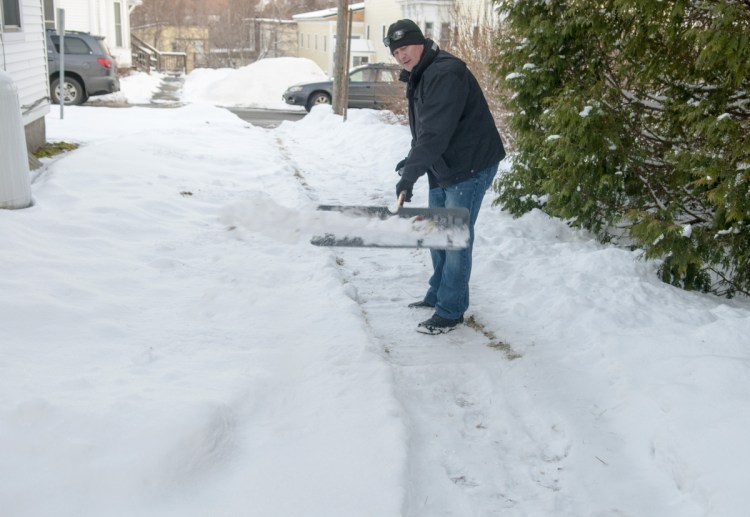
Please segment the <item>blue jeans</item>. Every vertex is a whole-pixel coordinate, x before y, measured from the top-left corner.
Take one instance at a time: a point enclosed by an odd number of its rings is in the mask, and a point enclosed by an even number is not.
[[[447,188],[434,188],[429,191],[428,207],[466,207],[470,214],[468,247],[460,250],[431,250],[433,274],[429,281],[429,288],[423,301],[434,306],[437,315],[452,320],[462,317],[469,306],[469,282],[472,265],[472,253],[474,238],[474,227],[485,193],[490,186],[497,172],[498,164],[481,171],[469,179]]]

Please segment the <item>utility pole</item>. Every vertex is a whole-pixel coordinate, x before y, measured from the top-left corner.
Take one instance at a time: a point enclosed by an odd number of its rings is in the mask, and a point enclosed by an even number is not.
[[[336,41],[334,57],[334,73],[333,96],[332,102],[334,114],[345,116],[348,103],[348,55],[349,27],[348,18],[351,14],[349,9],[348,0],[338,0]]]

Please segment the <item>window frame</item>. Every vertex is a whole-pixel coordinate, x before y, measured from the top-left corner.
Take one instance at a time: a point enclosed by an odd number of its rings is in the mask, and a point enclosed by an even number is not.
[[[56,29],[56,17],[55,4],[54,0],[43,0],[43,12],[45,27],[45,29]]]
[[[115,40],[115,46],[118,48],[123,48],[123,36],[122,7],[122,3],[118,0],[113,3],[114,9],[114,17],[113,24],[114,22]]]
[[[21,31],[23,26],[23,4],[21,0],[2,0],[2,10],[0,13],[2,16],[2,28],[4,32],[14,32]],[[14,19],[9,21],[8,16],[9,12],[14,15]],[[12,6],[11,10],[7,9]]]

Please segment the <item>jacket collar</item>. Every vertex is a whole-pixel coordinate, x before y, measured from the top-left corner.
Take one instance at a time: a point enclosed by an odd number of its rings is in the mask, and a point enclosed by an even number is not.
[[[409,83],[414,85],[418,83],[424,71],[434,60],[437,56],[440,49],[435,41],[427,39],[424,45],[424,50],[418,63],[410,73],[403,68],[399,77],[400,81]]]

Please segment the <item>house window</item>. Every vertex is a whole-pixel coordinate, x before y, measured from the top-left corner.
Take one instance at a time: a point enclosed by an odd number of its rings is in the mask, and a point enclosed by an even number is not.
[[[55,11],[54,0],[43,0],[43,6],[45,25],[45,29],[55,29]]]
[[[2,0],[3,24],[3,29],[20,29],[21,25],[21,19],[20,0]]]
[[[314,49],[317,50],[318,50],[318,34],[315,34],[314,37]]]
[[[440,47],[446,48],[450,45],[451,41],[451,29],[449,23],[442,23],[440,33],[439,39],[439,43]]]
[[[366,56],[353,56],[352,58],[354,67],[366,64],[369,62],[369,58]],[[373,78],[369,78],[365,80],[373,81],[375,79]]]
[[[431,22],[426,22],[425,25],[425,29],[424,34],[425,38],[433,38],[433,23]]]
[[[115,43],[116,47],[122,47],[123,45],[122,29],[121,8],[121,2],[114,2],[114,11],[115,39]]]
[[[326,52],[327,50],[327,37],[325,34],[323,37],[323,52]]]

